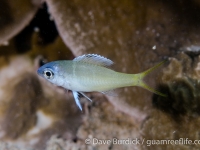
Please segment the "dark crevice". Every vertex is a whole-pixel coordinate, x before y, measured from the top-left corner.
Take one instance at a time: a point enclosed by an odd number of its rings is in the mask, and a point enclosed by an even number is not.
[[[55,25],[54,21],[50,20],[50,14],[49,16],[47,5],[44,3],[42,7],[38,11],[33,19],[28,26],[21,31],[15,38],[15,42],[18,53],[24,53],[31,49],[31,38],[34,31],[35,30],[39,29],[39,35],[40,39],[39,44],[44,45],[48,44],[54,41],[57,36],[58,36],[58,32]]]

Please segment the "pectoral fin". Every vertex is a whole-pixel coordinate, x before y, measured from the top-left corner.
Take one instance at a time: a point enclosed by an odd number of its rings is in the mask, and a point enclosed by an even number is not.
[[[82,107],[80,103],[79,97],[79,93],[75,91],[72,91],[76,104],[82,112]]]

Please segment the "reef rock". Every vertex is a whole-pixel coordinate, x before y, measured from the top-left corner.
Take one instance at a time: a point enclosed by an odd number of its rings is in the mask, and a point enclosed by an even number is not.
[[[73,97],[71,93],[66,94],[66,92],[64,89],[58,88],[47,82],[46,82],[37,76],[37,68],[39,67],[42,57],[35,57],[35,59],[32,59],[34,55],[37,51],[39,47],[32,51],[32,53],[20,54],[16,54],[16,50],[13,48],[14,44],[11,40],[10,46],[6,46],[0,47],[1,52],[6,49],[11,52],[6,57],[1,55],[0,58],[1,62],[0,77],[0,96],[1,94],[0,103],[0,122],[1,126],[0,131],[0,137],[2,142],[0,147],[4,147],[11,150],[14,148],[22,150],[23,149],[27,150],[31,149],[45,149],[45,145],[52,135],[56,135],[65,139],[72,140],[76,137],[76,133],[82,121],[81,115],[82,115],[76,106]],[[69,53],[65,47],[62,48],[60,47],[60,52]],[[59,43],[60,46],[63,44],[59,39],[54,43]],[[43,54],[45,54],[45,48],[43,47]],[[57,48],[56,45],[52,45],[52,47]]]
[[[42,2],[40,1],[42,0],[22,0],[14,1],[14,2],[11,0],[1,0],[0,3],[0,42],[1,46],[2,44],[6,45],[8,44],[10,39],[20,32],[23,28],[29,24],[29,23],[33,18],[35,14]]]
[[[117,150],[138,149],[152,149],[156,150],[161,149],[199,149],[199,145],[189,145],[181,144],[174,146],[170,145],[154,144],[150,140],[178,140],[181,138],[187,138],[191,140],[199,140],[199,110],[200,106],[199,99],[199,55],[200,27],[199,10],[199,0],[165,1],[154,0],[142,1],[133,0],[115,1],[108,1],[104,0],[98,1],[89,0],[87,3],[79,0],[70,1],[62,0],[46,0],[48,11],[50,15],[49,19],[55,22],[60,36],[50,43],[38,43],[40,37],[37,33],[33,33],[30,47],[24,54],[17,54],[20,52],[15,49],[17,44],[20,40],[15,41],[15,45],[11,40],[9,46],[0,46],[0,119],[1,126],[0,131],[0,135],[2,142],[0,146],[5,148],[61,150],[76,149],[113,149]],[[87,94],[93,101],[92,103],[82,99],[84,111],[81,113],[76,106],[71,93],[66,94],[65,90],[55,86],[43,80],[36,75],[37,68],[48,61],[63,59],[72,59],[75,57],[87,53],[94,53],[107,57],[115,62],[114,70],[127,73],[138,73],[144,71],[159,62],[167,58],[170,61],[144,80],[150,84],[154,84],[158,90],[168,95],[168,97],[161,97],[139,87],[134,87],[124,88],[116,97],[95,93]],[[144,140],[144,144],[115,144],[111,142],[108,144],[92,144],[85,141],[88,137],[90,141],[95,138],[101,140],[112,140],[115,138],[122,140],[131,139],[136,139]],[[1,25],[6,27],[2,30],[7,32],[7,21]],[[43,29],[43,33],[52,31]],[[36,27],[35,31],[39,32],[40,29]],[[45,27],[49,25],[45,21]],[[5,5],[9,4],[6,0]]]
[[[198,41],[200,37],[196,34],[200,29],[196,27],[199,22],[197,15],[191,15],[195,13],[191,8],[178,2],[138,1],[126,0],[122,2],[110,1],[88,1],[86,4],[78,0],[69,2],[62,0],[58,1],[54,0],[46,0],[49,8],[49,11],[53,17],[58,28],[59,33],[66,44],[75,55],[76,56],[87,53],[96,53],[107,57],[115,62],[117,70],[128,73],[139,73],[151,67],[168,56],[173,56],[180,47],[180,45],[189,44],[193,41]],[[151,99],[152,93],[140,88],[134,87],[129,88],[124,88],[123,92],[119,94],[119,97],[107,97],[110,102],[118,109],[132,116],[137,120],[142,120],[146,117],[146,113],[151,106]],[[177,6],[184,7],[191,11],[186,12],[181,9],[176,10],[174,4]],[[192,1],[190,6],[194,6]],[[185,17],[184,13],[188,13]],[[187,16],[191,18],[187,20]],[[149,79],[152,83],[152,78]],[[157,83],[157,88],[159,84]]]

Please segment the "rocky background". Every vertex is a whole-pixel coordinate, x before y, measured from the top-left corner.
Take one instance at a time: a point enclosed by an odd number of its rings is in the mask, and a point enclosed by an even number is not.
[[[86,1],[76,0],[71,1],[65,0],[20,0],[16,1],[8,0],[0,0],[0,7],[0,124],[0,150],[103,150],[161,150],[170,150],[174,149],[189,150],[200,149],[200,144],[160,144],[155,142],[151,144],[146,141],[151,140],[179,140],[180,138],[192,140],[200,140],[200,44],[200,0],[176,0],[172,1],[162,0],[130,0],[116,1],[101,0],[97,1],[91,0]],[[55,86],[42,79],[36,74],[36,70],[45,63],[55,60],[70,60],[78,55],[93,53],[107,57],[115,62],[114,69],[121,72],[130,73],[140,73],[167,58],[168,62],[145,79],[151,85],[163,93],[167,94],[167,97],[161,97],[139,87],[124,88],[119,91],[118,96],[110,96],[97,93],[87,93],[93,101],[92,103],[84,99],[81,100],[84,109],[82,113],[76,106],[71,92]],[[125,139],[139,140],[140,144],[117,144],[113,143],[103,144],[84,143],[87,138],[91,139],[95,138],[100,140]]]

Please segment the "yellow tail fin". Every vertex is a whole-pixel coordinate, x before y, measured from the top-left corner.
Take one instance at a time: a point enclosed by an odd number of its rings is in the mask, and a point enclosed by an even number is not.
[[[151,72],[156,69],[160,66],[166,62],[166,61],[167,60],[163,61],[151,68],[139,74],[138,74],[140,81],[138,84],[138,86],[142,87],[158,95],[166,97],[168,96],[164,94],[158,91],[157,91],[154,89],[148,86],[143,80],[143,78]]]

